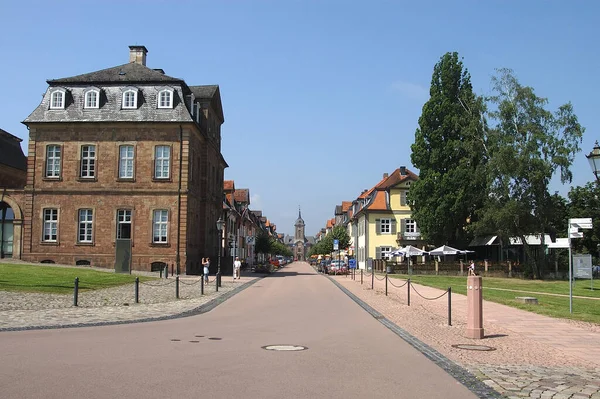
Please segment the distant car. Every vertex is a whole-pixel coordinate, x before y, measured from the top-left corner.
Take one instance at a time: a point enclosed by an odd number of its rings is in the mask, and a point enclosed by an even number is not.
[[[344,261],[340,260],[332,260],[330,265],[329,268],[329,274],[343,274],[347,273],[347,266]]]

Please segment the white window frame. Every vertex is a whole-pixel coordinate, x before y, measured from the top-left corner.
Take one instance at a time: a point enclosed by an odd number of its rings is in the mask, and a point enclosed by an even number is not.
[[[130,224],[129,232],[130,230],[130,238],[128,239],[133,239],[132,213],[132,209],[117,209],[117,224],[116,239],[122,239],[120,225],[123,224]]]
[[[170,178],[171,147],[168,145],[156,145],[154,152],[155,157],[154,162],[154,179],[165,180]],[[166,155],[164,154],[166,149]]]
[[[51,178],[58,179],[61,175],[61,166],[62,146],[55,144],[51,144],[46,146],[46,163],[45,178]]]
[[[79,209],[78,214],[78,243],[93,243],[93,209]]]
[[[99,102],[100,94],[99,90],[89,90],[85,92],[84,99],[84,108],[87,109],[98,109],[99,107]]]
[[[391,219],[387,218],[383,219],[380,219],[380,234],[391,234],[391,228],[392,222],[391,224]]]
[[[62,89],[57,89],[59,90],[53,90],[50,95],[50,109],[64,109],[65,105],[66,91]]]
[[[380,249],[380,253],[381,259],[387,260],[391,259],[390,255],[388,255],[392,252],[393,248],[390,246],[381,246]]]
[[[81,145],[80,175],[80,178],[85,179],[94,179],[96,176],[96,153],[96,145],[92,144]]]
[[[123,92],[122,99],[122,109],[137,109],[137,102],[138,104],[137,97],[138,93],[137,90],[133,89],[128,89]],[[131,100],[130,96],[131,94],[132,98]]]
[[[169,109],[173,108],[173,100],[174,94],[173,90],[169,89],[163,89],[158,92],[157,105],[159,109]],[[162,97],[165,96],[164,98]]]
[[[159,244],[164,244],[168,243],[168,231],[169,215],[168,210],[162,209],[158,209],[153,211],[152,235],[153,239],[152,243]]]
[[[42,242],[58,242],[58,208],[43,208],[43,225]]]
[[[416,221],[413,219],[405,219],[405,233],[415,233],[417,232],[417,228]]]
[[[135,175],[135,149],[133,145],[126,144],[119,146],[119,179],[133,179]],[[129,154],[129,149],[131,149],[131,154]],[[123,154],[124,149],[127,153]]]

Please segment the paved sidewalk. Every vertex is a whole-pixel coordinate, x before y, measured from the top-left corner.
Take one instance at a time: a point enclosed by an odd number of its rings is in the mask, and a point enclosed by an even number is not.
[[[600,326],[588,323],[556,319],[490,302],[484,301],[484,319],[485,339],[475,340],[465,338],[466,322],[466,296],[452,293],[452,326],[448,325],[448,299],[442,290],[413,284],[411,291],[411,305],[408,307],[408,287],[402,279],[390,279],[388,286],[388,296],[385,296],[385,279],[381,276],[374,280],[374,290],[371,289],[371,279],[365,277],[362,286],[359,275],[355,281],[351,277],[333,276],[329,277],[411,335],[472,372],[489,386],[509,398],[600,399]],[[496,349],[489,352],[463,350],[455,348],[453,344],[485,345]],[[439,297],[436,301],[428,299]]]

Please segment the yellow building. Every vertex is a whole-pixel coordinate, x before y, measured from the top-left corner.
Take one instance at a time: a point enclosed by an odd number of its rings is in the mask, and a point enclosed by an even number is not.
[[[421,239],[421,235],[415,221],[411,217],[411,211],[407,201],[407,194],[411,184],[418,179],[417,175],[402,165],[389,175],[385,173],[381,181],[371,189],[364,192],[353,202],[352,213],[352,223],[353,241],[359,268],[365,269],[367,265],[367,259],[389,259],[389,253],[400,246],[409,245],[422,247],[424,243]]]

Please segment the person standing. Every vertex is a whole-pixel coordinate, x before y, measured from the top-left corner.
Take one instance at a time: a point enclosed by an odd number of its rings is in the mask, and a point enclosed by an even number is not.
[[[233,262],[234,270],[233,279],[235,280],[236,278],[239,279],[241,278],[241,261],[238,259],[240,258],[236,256],[235,259],[234,264]]]
[[[468,269],[468,271],[469,275],[474,276],[476,275],[475,270],[475,265],[474,261],[472,261]]]
[[[203,272],[204,279],[206,284],[208,284],[209,272],[210,261],[209,258],[202,258]]]

